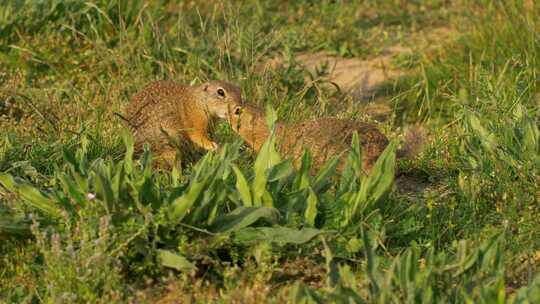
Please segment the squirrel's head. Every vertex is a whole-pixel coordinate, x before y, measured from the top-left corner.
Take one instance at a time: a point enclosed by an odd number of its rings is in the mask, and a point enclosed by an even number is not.
[[[228,115],[228,120],[234,131],[239,133],[245,130],[250,130],[254,128],[259,129],[266,129],[265,120],[265,115],[264,111],[260,108],[251,104],[245,103],[246,104],[231,107]]]
[[[239,131],[241,127],[241,121],[244,120],[244,121],[249,119],[249,118],[245,116],[251,116],[249,115],[249,111],[244,111],[244,107],[239,105],[233,107],[231,107],[228,114],[228,119],[231,126],[235,132],[239,132]]]
[[[241,91],[237,86],[223,81],[210,81],[199,86],[199,93],[201,97],[201,101],[210,114],[226,120],[229,116],[229,114],[234,107],[241,106],[243,102],[242,103]]]
[[[266,124],[266,118],[264,110],[254,105],[247,103],[240,106],[231,107],[228,120],[233,130],[243,138],[255,151],[259,151],[265,141],[270,133],[270,130]]]

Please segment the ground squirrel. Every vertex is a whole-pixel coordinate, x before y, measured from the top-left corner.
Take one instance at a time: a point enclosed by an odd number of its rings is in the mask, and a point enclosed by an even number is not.
[[[276,141],[282,154],[293,157],[296,166],[300,165],[300,160],[304,146],[310,150],[313,160],[313,169],[320,169],[328,159],[350,149],[353,135],[355,131],[358,133],[363,154],[363,168],[368,172],[389,143],[387,137],[380,132],[374,124],[366,123],[337,118],[325,117],[299,123],[285,124],[278,122],[275,126]],[[263,110],[251,105],[235,106],[229,116],[229,121],[232,127],[254,150],[258,152],[270,134],[270,130],[265,121],[265,114]],[[420,134],[415,132],[407,132],[405,136],[405,146],[397,152],[397,157],[406,157],[416,153],[421,145]],[[343,172],[345,162],[341,161],[337,168],[339,172]]]
[[[162,80],[150,83],[139,92],[132,97],[130,104],[124,115],[120,115],[127,123],[134,136],[136,150],[140,149],[145,142],[149,143],[154,153],[158,154],[158,162],[170,166],[174,164],[176,153],[175,146],[179,140],[186,139],[207,150],[214,150],[219,146],[208,138],[208,132],[209,120],[214,117],[227,118],[229,107],[241,105],[242,101],[240,89],[234,85],[221,81],[212,81],[196,86],[190,86],[171,81]]]

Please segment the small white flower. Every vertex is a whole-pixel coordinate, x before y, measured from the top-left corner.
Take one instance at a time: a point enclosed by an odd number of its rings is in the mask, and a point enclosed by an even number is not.
[[[96,199],[94,198],[96,197],[95,193],[88,193],[87,195],[87,199],[90,200]]]

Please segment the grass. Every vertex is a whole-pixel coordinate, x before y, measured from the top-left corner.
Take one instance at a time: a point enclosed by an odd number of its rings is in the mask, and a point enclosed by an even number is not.
[[[0,302],[143,302],[269,302],[314,303],[413,302],[536,303],[540,297],[540,172],[540,40],[539,5],[532,1],[293,1],[214,2],[206,4],[186,1],[0,1]],[[419,123],[429,130],[429,142],[415,159],[395,161],[392,144],[369,177],[350,171],[338,177],[331,164],[315,176],[309,176],[309,154],[304,155],[303,167],[294,171],[289,161],[275,152],[271,142],[256,156],[245,148],[224,122],[216,126],[213,136],[223,147],[188,165],[182,172],[151,169],[152,151],[133,156],[130,134],[122,133],[121,123],[112,113],[122,111],[133,94],[151,80],[167,78],[190,84],[210,79],[225,79],[239,84],[246,99],[261,105],[272,104],[280,121],[294,121],[331,114],[366,120],[360,105],[342,106],[350,101],[327,86],[324,80],[307,81],[308,71],[294,60],[299,54],[325,52],[342,57],[368,59],[395,45],[412,48],[412,53],[396,57],[391,68],[406,69],[406,77],[384,87],[384,102],[393,109],[390,119],[378,124],[392,139],[410,124]],[[271,58],[284,58],[285,65],[261,71],[260,65]],[[354,144],[348,159],[350,168],[358,167],[359,146]],[[403,192],[394,182],[394,175],[404,179],[415,191]]]

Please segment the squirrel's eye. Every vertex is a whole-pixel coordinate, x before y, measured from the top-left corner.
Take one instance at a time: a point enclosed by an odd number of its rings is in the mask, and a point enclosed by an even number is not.
[[[241,113],[241,108],[236,108],[234,114],[236,115],[240,115]]]
[[[222,97],[225,97],[225,91],[223,89],[219,88],[217,91],[217,94]]]

